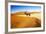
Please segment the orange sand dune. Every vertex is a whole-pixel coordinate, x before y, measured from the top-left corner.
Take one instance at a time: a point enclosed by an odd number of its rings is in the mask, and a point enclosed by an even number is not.
[[[24,14],[25,16],[24,12],[17,12],[19,13],[15,13],[11,14],[11,28],[23,28],[34,27],[40,27],[41,25],[40,19],[39,19],[35,17],[24,16],[26,17],[23,16]],[[18,15],[22,15],[22,16],[18,16]]]

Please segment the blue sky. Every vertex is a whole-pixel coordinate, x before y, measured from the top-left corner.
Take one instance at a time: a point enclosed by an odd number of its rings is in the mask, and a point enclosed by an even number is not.
[[[14,12],[19,11],[17,12],[22,11],[29,11],[34,10],[32,11],[36,10],[40,10],[42,8],[39,6],[25,6],[15,5],[11,5],[11,12]]]

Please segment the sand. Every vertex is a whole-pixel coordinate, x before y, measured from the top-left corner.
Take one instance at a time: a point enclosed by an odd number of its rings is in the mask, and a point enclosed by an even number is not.
[[[40,19],[41,21],[41,16],[40,12],[34,12],[30,13],[30,16],[24,14],[24,12],[18,12],[16,13],[11,13],[11,28],[22,28],[35,27],[40,27],[41,26],[41,22]]]

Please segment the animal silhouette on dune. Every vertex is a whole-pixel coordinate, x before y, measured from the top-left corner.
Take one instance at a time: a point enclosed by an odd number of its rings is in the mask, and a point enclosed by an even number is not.
[[[34,27],[40,27],[41,26],[41,22],[40,19],[39,19],[35,17],[26,17],[16,16],[20,14],[21,15],[21,13],[17,13],[19,14],[11,14],[11,28],[23,28]],[[23,13],[22,14],[31,16],[30,13],[25,13],[27,12]]]
[[[30,16],[30,13],[26,12],[25,11],[25,15],[29,16],[28,15]]]

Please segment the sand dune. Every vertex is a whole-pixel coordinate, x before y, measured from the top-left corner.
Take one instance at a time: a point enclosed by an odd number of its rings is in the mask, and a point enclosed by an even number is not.
[[[41,18],[40,14],[41,16],[40,12],[32,12],[31,11],[30,16],[25,15],[24,12],[19,12],[11,14],[11,28],[21,28],[34,27],[40,27],[41,25],[41,24],[40,18],[41,20],[40,16]]]

